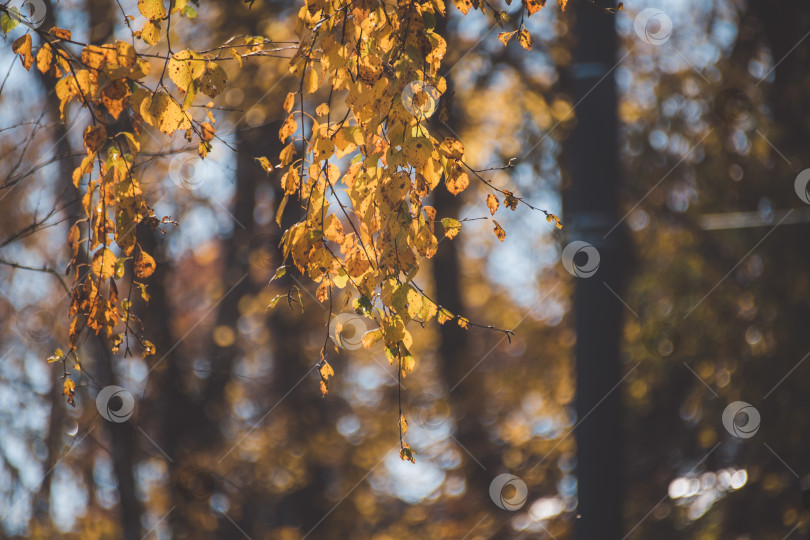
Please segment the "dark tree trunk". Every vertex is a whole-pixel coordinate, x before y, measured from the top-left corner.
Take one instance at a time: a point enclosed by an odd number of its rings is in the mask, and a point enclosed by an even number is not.
[[[616,62],[617,39],[613,18],[602,9],[616,3],[580,1],[574,5],[575,24],[573,32],[577,39],[571,64],[572,101],[579,104],[576,110],[577,123],[568,145],[572,183],[564,194],[564,210],[567,233],[566,243],[577,240],[588,242],[598,250],[601,262],[595,276],[577,278],[575,304],[577,341],[576,348],[577,395],[576,400],[577,425],[575,432],[577,445],[578,513],[581,517],[576,520],[576,538],[583,540],[619,540],[622,536],[621,512],[622,442],[620,418],[620,379],[619,348],[624,307],[605,284],[621,296],[624,290],[626,249],[625,234],[621,227],[606,235],[619,220],[617,209],[617,191],[619,186],[617,96],[612,70]]]

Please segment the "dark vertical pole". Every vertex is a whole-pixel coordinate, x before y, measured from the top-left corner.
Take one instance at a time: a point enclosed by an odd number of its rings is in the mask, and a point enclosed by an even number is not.
[[[579,0],[574,7],[576,44],[569,75],[576,109],[577,123],[567,150],[572,181],[564,196],[564,222],[567,226],[565,244],[577,240],[586,242],[597,248],[601,264],[594,276],[577,278],[575,306],[577,339],[576,352],[577,393],[576,401],[577,425],[575,435],[577,443],[578,513],[575,536],[579,540],[617,540],[621,538],[621,478],[622,462],[620,418],[620,382],[619,345],[623,306],[605,284],[621,296],[626,252],[623,230],[619,227],[611,231],[620,218],[617,214],[617,190],[619,185],[617,98],[613,69],[617,61],[617,37],[614,27],[614,16],[605,10],[616,3]],[[585,264],[578,257],[585,257],[584,253],[574,259],[575,264]]]

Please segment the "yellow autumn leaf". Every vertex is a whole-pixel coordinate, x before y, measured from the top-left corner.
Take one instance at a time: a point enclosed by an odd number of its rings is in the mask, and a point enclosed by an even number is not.
[[[53,53],[50,44],[46,43],[38,50],[36,57],[36,61],[37,67],[41,73],[45,73],[49,71],[51,67],[53,59]]]
[[[498,40],[505,46],[507,46],[516,33],[516,31],[511,31],[513,32],[502,32],[498,34]]]
[[[191,127],[190,119],[174,99],[164,92],[159,92],[151,96],[147,96],[141,103],[140,110],[141,115],[148,123],[157,128],[163,133],[170,134],[178,130],[184,130]]]
[[[22,64],[26,70],[30,70],[30,69],[34,62],[34,58],[32,52],[32,39],[30,34],[26,33],[14,41],[12,47],[12,51],[16,54],[20,55]]]
[[[407,444],[408,443],[403,443],[403,446],[400,451],[400,457],[402,461],[409,461],[415,463],[414,455],[416,452],[411,449]]]
[[[171,9],[170,13],[173,14],[181,11],[185,8],[187,4],[187,0],[171,0],[170,3]]]
[[[282,166],[286,166],[293,162],[294,157],[296,153],[294,143],[290,143],[283,149],[279,156],[280,160]]]
[[[170,78],[181,91],[187,92],[193,80],[199,78],[205,70],[205,64],[202,60],[202,56],[193,51],[187,50],[183,50],[173,55],[169,60],[167,64],[167,72]]]
[[[463,158],[464,152],[463,144],[459,141],[451,137],[446,137],[440,145],[439,148],[439,152],[443,155],[449,158],[459,160]]]
[[[288,113],[293,109],[294,103],[295,93],[290,91],[287,95],[283,104],[283,110]]]
[[[293,115],[289,115],[282,126],[279,131],[279,138],[281,142],[285,142],[287,138],[293,135],[298,128],[297,123]]]
[[[523,0],[523,4],[526,8],[529,16],[530,16],[539,11],[545,4],[546,0]]]
[[[135,276],[139,279],[144,279],[150,276],[154,273],[156,267],[156,263],[153,257],[144,251],[139,249],[134,260],[134,270]]]
[[[444,218],[440,221],[445,230],[445,236],[450,239],[452,239],[460,232],[461,224],[458,220],[451,218]]]
[[[520,31],[519,36],[519,41],[522,47],[527,50],[531,50],[532,46],[531,36],[528,30],[524,28]]]
[[[465,16],[472,6],[472,0],[454,0],[455,7],[461,11]]]
[[[75,394],[76,384],[69,377],[65,379],[63,386],[63,395],[67,397],[67,401],[71,406],[75,406]]]
[[[506,236],[504,229],[500,226],[498,222],[494,220],[492,220],[494,224],[494,228],[493,229],[498,239],[502,242],[503,242]]]
[[[141,14],[148,19],[153,20],[157,20],[165,18],[167,14],[165,7],[162,0],[138,0],[138,8]]]
[[[500,205],[499,201],[496,196],[491,193],[487,195],[486,203],[491,215],[494,215]]]
[[[446,185],[449,192],[455,196],[456,196],[463,191],[468,187],[470,182],[467,173],[460,172],[446,180]]]
[[[328,362],[323,362],[319,370],[319,373],[322,378],[327,381],[333,376],[335,375],[334,369],[332,367]]]
[[[313,93],[318,90],[319,84],[319,78],[316,68],[310,67],[307,71],[305,75],[304,84],[304,88],[307,93]]]
[[[103,280],[113,277],[117,260],[117,258],[113,252],[105,247],[98,250],[93,257],[91,267],[94,274]]]
[[[224,91],[227,83],[227,75],[224,69],[219,65],[212,62],[208,62],[200,79],[199,84],[199,88],[203,93],[212,98]]]
[[[265,172],[269,174],[272,170],[273,168],[271,163],[267,157],[261,156],[263,157],[258,157],[254,159],[260,164],[260,165]]]
[[[140,33],[141,39],[148,44],[154,46],[160,41],[160,20],[149,20],[144,25]]]
[[[437,322],[443,325],[448,321],[453,319],[456,316],[445,308],[439,308],[437,315]]]

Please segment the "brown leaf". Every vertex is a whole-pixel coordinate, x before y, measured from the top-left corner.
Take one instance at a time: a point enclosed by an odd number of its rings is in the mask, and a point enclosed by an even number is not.
[[[463,191],[468,187],[470,182],[467,174],[462,172],[452,177],[447,179],[446,184],[447,188],[449,192],[456,196]]]
[[[135,276],[140,279],[146,279],[154,273],[156,266],[155,261],[151,255],[140,249],[139,249],[135,257],[134,264],[134,268]]]
[[[104,105],[113,118],[117,120],[129,103],[130,90],[126,81],[122,79],[118,79],[107,84],[101,91],[101,98]]]
[[[472,6],[472,0],[454,0],[454,3],[457,9],[466,15]]]
[[[47,73],[50,69],[52,64],[53,58],[53,54],[50,45],[46,42],[39,50],[36,56],[36,60],[37,66],[41,73]]]
[[[498,38],[501,43],[505,46],[507,46],[516,33],[516,31],[511,31],[513,32],[502,32],[498,34]]]
[[[203,74],[199,82],[200,90],[209,97],[213,98],[220,94],[225,89],[227,82],[227,74],[221,66],[210,61],[206,66]]]
[[[528,30],[524,28],[520,31],[519,36],[519,41],[522,47],[527,50],[531,50],[532,44],[531,38],[530,34]]]
[[[297,123],[294,118],[293,115],[289,115],[282,126],[279,131],[279,138],[281,142],[285,142],[287,138],[294,134],[297,129]]]
[[[507,196],[504,200],[504,205],[514,211],[517,207],[519,200],[515,197],[513,193],[505,189],[504,194]]]
[[[117,258],[112,251],[105,247],[100,249],[94,254],[91,265],[92,270],[95,275],[102,279],[106,279],[112,277],[114,274],[115,265],[117,261]]]
[[[290,113],[294,105],[294,103],[295,93],[291,92],[289,93],[288,93],[283,104],[283,108],[285,112]]]
[[[328,393],[328,382],[330,378],[334,376],[335,372],[330,364],[324,360],[323,360],[319,368],[319,373],[321,377],[320,386],[321,391],[324,398]]]
[[[493,220],[494,225],[495,225],[493,230],[500,241],[503,242],[506,236],[506,234],[503,228],[499,225],[497,221]]]
[[[68,377],[65,381],[63,385],[63,395],[67,397],[67,401],[70,405],[75,407],[75,392],[76,386],[75,382]]]
[[[66,40],[71,40],[72,34],[70,30],[58,28],[59,27],[55,27],[50,30],[50,33],[58,38]]]
[[[30,69],[34,62],[34,58],[32,52],[32,40],[30,34],[25,34],[14,41],[12,47],[12,51],[17,54],[20,55],[22,64],[26,70],[30,70]]]
[[[539,11],[545,4],[545,0],[523,0],[523,5],[528,11],[529,16],[530,16]]]
[[[499,200],[492,194],[488,194],[486,201],[487,206],[491,214],[493,216],[499,207]]]
[[[316,297],[318,301],[323,303],[329,299],[329,295],[330,283],[328,279],[324,279],[320,284],[316,291]]]
[[[409,461],[415,464],[415,460],[414,456],[415,452],[410,448],[408,444],[403,442],[403,446],[401,448],[400,452],[400,456],[401,460],[405,461]]]
[[[202,140],[207,142],[213,140],[215,132],[214,126],[207,122],[200,125],[201,130],[201,134]]]
[[[88,126],[83,137],[84,144],[89,154],[91,154],[99,151],[99,150],[107,139],[107,133],[104,125],[99,125],[97,126]]]
[[[464,147],[461,142],[451,137],[446,137],[439,147],[440,153],[449,158],[459,160],[463,158],[464,152]]]

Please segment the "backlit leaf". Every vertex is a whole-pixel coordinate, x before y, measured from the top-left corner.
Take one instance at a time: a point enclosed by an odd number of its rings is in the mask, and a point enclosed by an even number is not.
[[[527,50],[531,50],[532,46],[531,36],[528,30],[524,28],[520,31],[519,36],[519,41],[522,47]]]
[[[63,395],[67,397],[67,401],[70,405],[75,407],[75,393],[76,385],[74,381],[67,377],[63,384]]]
[[[448,191],[455,196],[456,196],[463,191],[468,187],[470,182],[467,173],[460,172],[447,179],[446,184]]]
[[[34,58],[32,52],[32,40],[30,34],[26,33],[26,34],[16,39],[12,46],[12,51],[21,57],[22,64],[26,70],[30,70],[30,69],[34,62]]]
[[[138,0],[138,8],[141,14],[148,19],[153,20],[166,18],[167,13],[162,0]]]
[[[516,31],[512,31],[510,32],[502,32],[498,34],[498,40],[506,47],[511,40],[516,34]]]
[[[496,196],[491,193],[487,195],[486,203],[491,215],[494,215],[500,205],[499,201]]]
[[[524,6],[527,10],[529,15],[530,16],[539,11],[545,4],[545,0],[522,0]]]
[[[199,88],[203,93],[212,98],[216,97],[225,89],[227,82],[227,75],[224,69],[220,65],[210,62],[206,64],[205,69],[199,83]]]
[[[160,39],[160,20],[151,21],[151,20],[145,23],[140,33],[141,39],[148,44],[153,46],[157,44]]]
[[[459,232],[461,227],[461,223],[457,220],[452,218],[444,218],[440,221],[445,230],[445,236],[450,239],[454,238]]]
[[[497,221],[493,220],[492,220],[494,224],[494,229],[493,229],[498,239],[502,242],[503,242],[506,236],[506,234],[503,228],[499,225]]]
[[[92,270],[94,274],[104,280],[113,276],[117,258],[112,251],[105,247],[97,251],[94,255],[92,261]]]
[[[134,270],[135,276],[139,279],[144,279],[150,276],[154,273],[156,266],[154,258],[144,251],[139,249],[134,260]]]

